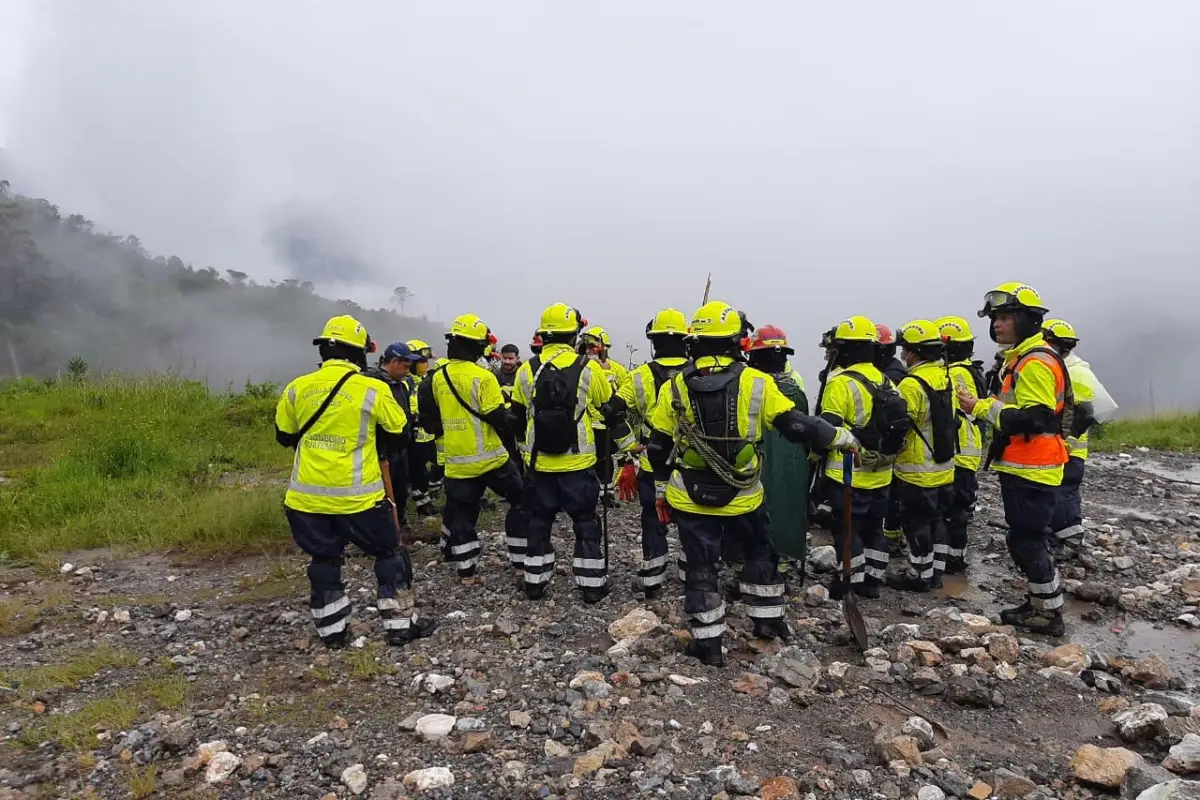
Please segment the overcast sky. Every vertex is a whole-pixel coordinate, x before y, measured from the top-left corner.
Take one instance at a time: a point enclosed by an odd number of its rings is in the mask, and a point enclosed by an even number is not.
[[[0,136],[17,188],[86,214],[104,228],[138,235],[150,250],[269,278],[288,274],[266,242],[268,228],[301,207],[374,269],[344,287],[321,281],[323,292],[381,306],[397,283],[417,293],[410,309],[445,319],[468,310],[482,315],[502,339],[526,343],[543,305],[563,299],[644,352],[643,325],[657,307],[696,308],[709,270],[717,297],[743,307],[756,324],[779,323],[797,341],[799,366],[815,377],[819,331],[855,312],[895,326],[911,318],[974,312],[985,290],[1004,280],[1023,280],[1040,288],[1054,313],[1078,322],[1093,361],[1121,374],[1128,405],[1151,375],[1175,403],[1194,404],[1200,380],[1172,378],[1170,372],[1200,373],[1193,322],[1200,277],[1200,4],[1194,0],[975,3],[947,2],[603,2],[330,3],[325,0],[212,0],[208,2],[7,0],[0,2]],[[1158,330],[1191,336],[1185,360],[1148,354]]]

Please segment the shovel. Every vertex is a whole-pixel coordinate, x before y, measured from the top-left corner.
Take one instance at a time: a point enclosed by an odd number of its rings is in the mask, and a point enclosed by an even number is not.
[[[398,543],[402,546],[408,546],[403,535],[403,530],[399,522],[399,517],[393,485],[391,478],[390,465],[386,457],[380,459],[381,476],[384,484],[385,495],[392,505],[392,514],[393,520],[396,530]]]
[[[852,571],[851,561],[852,557],[853,524],[852,511],[852,480],[854,461],[854,453],[847,449],[843,455],[844,506],[843,529],[843,578],[845,591],[842,601],[843,616],[860,651],[868,650],[868,639],[865,622],[857,606],[857,596],[851,583]]]

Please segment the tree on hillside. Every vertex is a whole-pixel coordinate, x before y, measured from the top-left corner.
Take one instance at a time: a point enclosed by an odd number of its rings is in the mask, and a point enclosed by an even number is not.
[[[398,306],[400,314],[403,315],[406,302],[410,299],[416,296],[405,286],[397,286],[393,291],[391,302]]]

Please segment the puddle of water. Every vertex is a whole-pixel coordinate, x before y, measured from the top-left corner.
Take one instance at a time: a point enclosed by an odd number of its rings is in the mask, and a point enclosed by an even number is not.
[[[1130,468],[1169,480],[1182,480],[1200,485],[1200,466],[1176,467],[1150,461],[1138,461]]]

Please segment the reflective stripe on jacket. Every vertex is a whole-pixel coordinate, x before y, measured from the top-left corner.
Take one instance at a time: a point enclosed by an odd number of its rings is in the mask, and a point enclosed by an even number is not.
[[[818,413],[831,413],[843,419],[843,427],[850,429],[865,427],[873,410],[873,402],[870,394],[861,382],[845,374],[846,369],[835,368],[828,377]],[[851,486],[864,489],[877,489],[890,485],[893,475],[893,466],[889,463],[854,467]],[[833,451],[826,457],[825,476],[844,484],[841,452]],[[885,379],[883,374],[874,364],[863,362],[847,368],[862,375],[878,385],[882,384]]]
[[[759,444],[777,416],[795,408],[794,403],[782,394],[770,376],[754,368],[744,367],[738,380],[736,411],[738,436],[754,445]],[[739,490],[731,502],[723,506],[705,506],[694,502],[689,495],[680,471],[673,468],[666,490],[666,498],[671,507],[686,512],[714,516],[735,516],[755,511],[763,503],[764,491],[760,480],[748,488]],[[681,404],[688,419],[695,424],[695,413],[683,375],[676,375],[661,387],[658,401],[649,422],[652,428],[674,438],[678,437],[678,423],[671,392],[678,391]],[[696,363],[697,368],[725,369],[733,363],[733,358],[721,357],[701,357]],[[760,456],[756,453],[742,470],[749,473],[757,468]],[[688,443],[677,439],[681,453]]]
[[[998,397],[981,400],[972,412],[977,419],[985,419],[998,430],[1001,423],[1001,414],[1006,407],[1029,408],[1040,406],[1049,409],[1056,415],[1061,415],[1064,407],[1067,379],[1056,357],[1043,351],[1030,352],[1047,346],[1042,335],[1037,334],[1006,352],[1001,389]],[[1014,434],[993,464],[996,471],[1015,475],[1037,483],[1054,486],[1061,486],[1063,467],[1067,460],[1067,447],[1059,431],[1054,430],[1038,434]]]
[[[369,509],[385,497],[376,444],[376,425],[391,433],[402,433],[407,423],[405,414],[384,382],[356,373],[346,381],[326,410],[297,445],[285,505],[297,511],[327,514],[351,514]],[[286,386],[276,407],[276,426],[285,433],[296,433],[317,410],[339,379],[348,371],[359,372],[358,367],[342,360],[327,360],[317,371],[298,377]]]
[[[555,454],[539,453],[535,468],[538,472],[570,472],[591,468],[597,461],[595,439],[589,417],[590,412],[598,416],[600,407],[611,399],[612,389],[604,371],[595,362],[588,360],[581,373],[577,389],[575,415],[583,413],[577,425],[578,453]],[[526,433],[523,439],[522,452],[528,464],[534,437],[533,404],[535,377],[531,367],[531,361],[526,361],[519,369],[512,397],[513,401],[525,407],[527,411]],[[539,359],[541,366],[550,363],[561,369],[567,369],[578,356],[572,348],[563,344],[551,344],[544,347]]]
[[[976,471],[980,469],[984,453],[982,424],[959,410],[956,414],[958,422],[958,441],[959,451],[954,458],[954,466]],[[978,399],[978,395],[974,375],[970,372],[971,360],[953,363],[949,367],[951,378],[957,388],[963,388],[973,397]]]
[[[459,397],[478,413],[487,414],[503,406],[504,402],[497,379],[492,372],[472,362],[453,360],[438,370],[431,379],[433,396],[441,416],[443,433],[438,440],[441,446],[439,464],[444,459],[445,477],[453,479],[478,477],[506,464],[508,453],[494,427],[478,418],[463,407],[447,384],[447,379],[452,380]]]
[[[618,442],[621,449],[628,450],[648,440],[650,432],[649,421],[658,400],[658,389],[655,385],[655,378],[649,363],[641,365],[630,372],[618,388],[617,394],[626,404],[630,412],[629,425],[633,440]],[[680,369],[687,363],[687,359],[682,357],[664,357],[654,361],[661,366],[670,369]],[[644,451],[639,458],[639,468],[648,472],[652,468]]]
[[[912,366],[897,386],[897,390],[907,403],[909,416],[913,420],[914,428],[907,433],[904,445],[894,464],[894,476],[908,483],[926,488],[940,487],[952,483],[954,479],[954,460],[941,463],[934,462],[930,447],[935,442],[928,395],[916,378],[922,379],[935,391],[943,391],[948,387],[949,380],[945,366],[939,362],[923,362]]]

